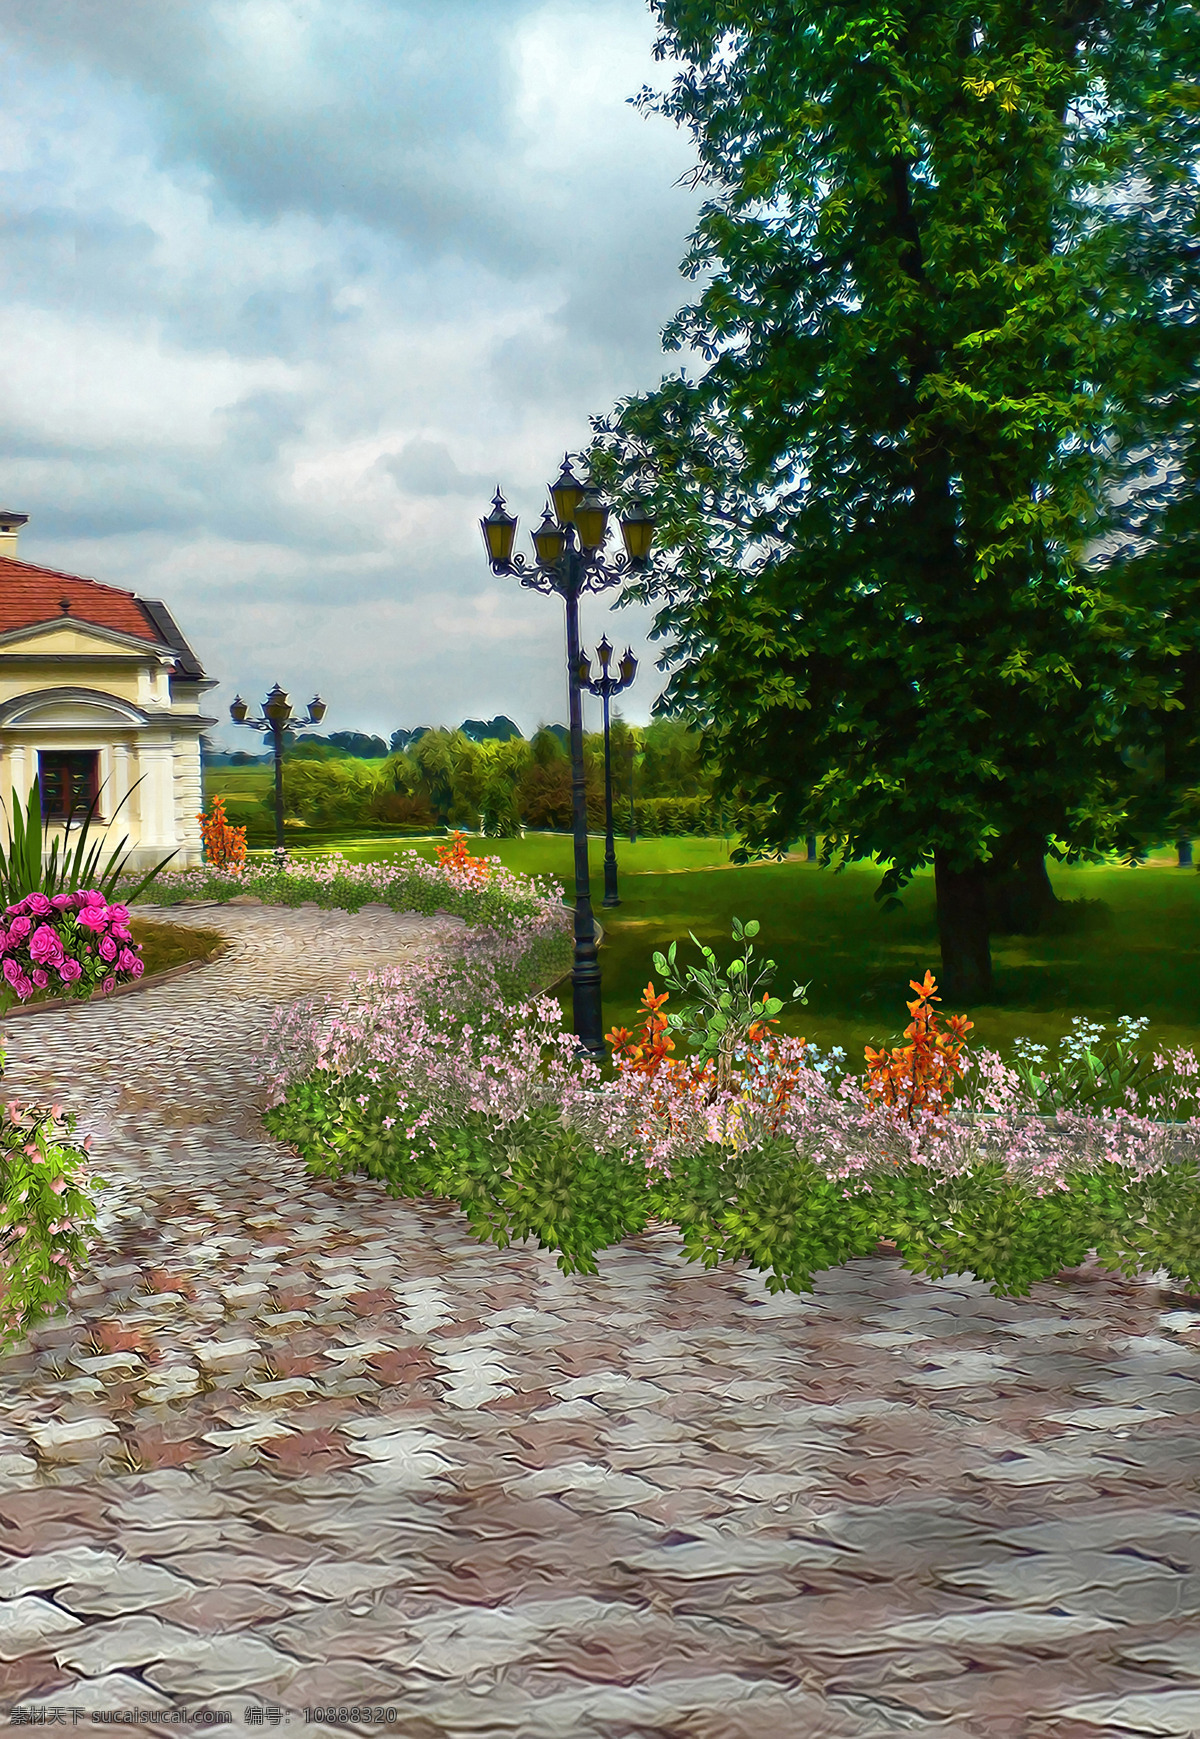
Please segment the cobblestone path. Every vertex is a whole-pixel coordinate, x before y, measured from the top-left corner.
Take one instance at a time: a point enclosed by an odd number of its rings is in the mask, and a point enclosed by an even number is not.
[[[907,1733],[1041,1739],[1200,1732],[1200,1316],[1144,1288],[1082,1273],[1005,1303],[972,1281],[921,1282],[885,1253],[825,1276],[814,1297],[772,1299],[751,1275],[687,1266],[663,1233],[607,1253],[598,1279],[566,1279],[537,1251],[480,1249],[442,1204],[398,1204],[369,1182],[320,1184],[258,1128],[250,1043],[276,1002],[343,985],[349,970],[454,945],[453,919],[220,907],[173,915],[227,932],[233,948],[215,967],[112,1004],[11,1023],[6,1093],[68,1102],[95,1133],[98,1169],[111,1180],[92,1271],[67,1316],[0,1360],[0,1709],[165,1733],[185,1710],[228,1716],[229,1731],[391,1732],[409,1739],[775,1739]]]

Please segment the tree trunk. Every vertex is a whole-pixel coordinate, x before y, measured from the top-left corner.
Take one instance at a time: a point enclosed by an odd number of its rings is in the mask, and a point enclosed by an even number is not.
[[[1038,935],[1059,905],[1048,876],[1044,853],[1033,847],[1023,851],[1017,860],[989,877],[989,918],[991,931],[998,934]]]
[[[985,866],[978,862],[963,871],[949,869],[944,852],[935,852],[935,882],[942,965],[939,983],[945,1006],[982,1001],[993,993],[989,912],[989,879]]]

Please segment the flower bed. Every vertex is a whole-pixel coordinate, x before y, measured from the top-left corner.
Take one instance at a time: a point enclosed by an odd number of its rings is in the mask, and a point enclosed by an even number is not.
[[[933,980],[918,986],[906,1045],[868,1053],[865,1078],[856,1078],[806,1043],[773,1032],[776,1001],[739,992],[750,952],[745,943],[724,978],[713,963],[691,978],[710,1000],[695,1018],[667,1017],[651,983],[641,1035],[614,1034],[615,1076],[576,1060],[557,1005],[548,998],[511,999],[481,947],[449,984],[435,971],[370,975],[341,1006],[302,1004],[280,1013],[269,1042],[267,1129],[296,1146],[317,1175],[364,1172],[403,1198],[433,1193],[458,1200],[477,1236],[502,1244],[530,1236],[558,1252],[563,1271],[596,1272],[596,1252],[657,1220],[677,1225],[685,1254],[707,1265],[739,1259],[766,1273],[770,1290],[811,1288],[813,1274],[892,1241],[909,1269],[936,1276],[969,1271],[1002,1295],[1026,1294],[1034,1282],[1083,1263],[1091,1251],[1116,1272],[1164,1269],[1181,1284],[1200,1291],[1200,1129],[1195,1098],[1198,1065],[1190,1052],[1147,1058],[1139,1101],[1060,1108],[1044,1122],[1032,1078],[987,1052],[965,1056],[966,1021],[938,1031]],[[675,1058],[673,1033],[692,1032],[693,1054]]]
[[[383,903],[395,910],[429,914],[441,911],[464,918],[474,933],[485,935],[512,994],[552,980],[570,967],[572,945],[561,885],[506,870],[498,858],[472,858],[461,836],[451,836],[451,844],[440,848],[434,864],[410,851],[387,863],[353,864],[336,852],[316,861],[285,859],[282,869],[271,866],[205,866],[195,870],[160,873],[146,897],[165,907],[183,901],[223,901],[248,893],[268,904],[292,907],[314,902],[323,907],[357,911],[369,903]]]

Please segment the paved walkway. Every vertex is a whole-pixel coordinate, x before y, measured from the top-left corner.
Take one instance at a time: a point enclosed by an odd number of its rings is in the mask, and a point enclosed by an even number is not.
[[[754,1739],[906,1733],[1044,1739],[1200,1732],[1200,1318],[1143,1288],[1080,1275],[1004,1303],[972,1281],[921,1282],[884,1253],[826,1276],[814,1297],[771,1299],[752,1275],[685,1265],[664,1233],[606,1254],[598,1279],[566,1279],[537,1251],[479,1248],[444,1204],[398,1204],[368,1181],[322,1184],[258,1129],[250,1042],[278,1001],[343,985],[349,970],[454,946],[454,920],[228,907],[173,914],[227,932],[234,945],[216,966],[135,997],[10,1024],[7,1094],[71,1103],[95,1132],[99,1169],[112,1180],[92,1270],[70,1314],[0,1360],[0,1706],[162,1732],[186,1710],[228,1715],[230,1730],[392,1731],[406,1739]]]

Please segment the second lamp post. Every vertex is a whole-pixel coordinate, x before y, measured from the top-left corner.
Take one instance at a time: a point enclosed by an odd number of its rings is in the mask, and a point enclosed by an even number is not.
[[[589,657],[581,655],[579,663],[579,684],[603,701],[603,721],[606,845],[604,868],[605,890],[602,903],[607,909],[619,905],[614,833],[610,739],[610,702],[612,697],[630,686],[636,677],[637,661],[629,647],[618,665],[618,675],[609,674],[613,649],[604,636],[596,650],[601,669],[600,677],[592,679]]]
[[[322,721],[327,710],[324,702],[316,695],[310,703],[306,720],[293,719],[290,698],[277,683],[262,703],[263,719],[249,719],[247,705],[239,694],[231,704],[230,713],[233,722],[271,734],[274,752],[274,783],[276,838],[275,854],[277,867],[282,869],[286,854],[283,812],[283,751],[285,731],[290,728],[293,732],[314,727]]]
[[[578,601],[582,593],[606,590],[647,565],[655,523],[640,504],[620,521],[626,556],[605,560],[602,551],[608,532],[609,509],[593,487],[582,484],[572,471],[568,453],[559,476],[549,490],[552,505],[532,535],[537,565],[513,553],[518,520],[508,514],[498,488],[490,514],[480,522],[491,570],[498,575],[516,575],[525,587],[559,595],[565,602],[575,880],[574,959],[572,974],[573,1025],[579,1054],[600,1062],[605,1055],[600,972],[590,891],[586,797],[583,754]]]

